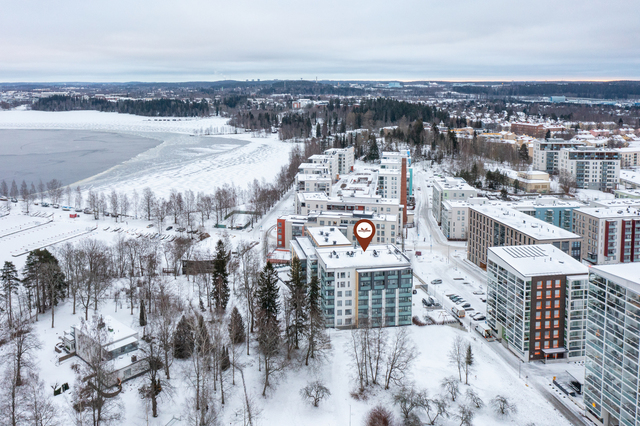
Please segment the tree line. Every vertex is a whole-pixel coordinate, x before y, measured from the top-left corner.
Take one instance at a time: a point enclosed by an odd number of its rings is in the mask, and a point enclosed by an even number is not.
[[[48,111],[63,111],[86,110],[93,110],[105,112],[114,112],[156,117],[154,116],[166,117],[170,116],[179,117],[185,117],[208,116],[210,113],[210,108],[207,100],[196,101],[175,99],[123,100],[111,101],[100,98],[80,96],[54,95],[49,97],[41,98],[32,104],[31,108],[35,110]]]

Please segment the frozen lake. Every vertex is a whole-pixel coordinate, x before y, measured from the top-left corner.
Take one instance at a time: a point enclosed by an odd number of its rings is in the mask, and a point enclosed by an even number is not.
[[[0,180],[5,180],[9,186],[14,178],[19,187],[22,180],[37,185],[40,178],[44,183],[55,178],[68,184],[93,176],[160,144],[162,140],[130,134],[77,130],[0,130]]]
[[[89,180],[93,183],[112,183],[123,178],[130,178],[134,175],[141,176],[168,166],[180,169],[195,158],[202,157],[214,157],[223,152],[241,147],[248,142],[225,138],[192,136],[181,134],[158,132],[151,133],[145,132],[127,133],[84,130],[48,130],[0,130],[0,180],[5,180],[9,186],[14,178],[19,187],[22,180],[36,185],[41,178],[44,183],[55,178],[66,184]]]

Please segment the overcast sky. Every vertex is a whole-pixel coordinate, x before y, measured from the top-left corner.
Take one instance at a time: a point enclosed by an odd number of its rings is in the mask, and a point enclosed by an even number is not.
[[[460,80],[600,80],[640,78],[640,0],[533,0],[397,0],[393,1],[215,0],[14,0],[5,0],[0,9],[0,81],[179,81],[237,79],[291,79]]]

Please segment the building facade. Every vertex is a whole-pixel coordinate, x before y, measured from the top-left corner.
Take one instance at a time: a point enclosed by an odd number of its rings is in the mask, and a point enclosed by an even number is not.
[[[588,418],[603,426],[640,426],[640,394],[638,385],[640,380],[640,278],[636,264],[594,266],[590,270],[586,340],[587,339],[585,367],[584,401]]]
[[[618,151],[612,150],[593,148],[579,147],[577,148],[567,148],[561,149],[558,155],[558,171],[560,174],[565,173],[574,177],[578,188],[583,189],[594,189],[606,192],[613,192],[618,186],[620,171],[620,155]]]
[[[471,206],[469,213],[469,231],[467,256],[470,261],[486,270],[487,252],[488,248],[493,247],[540,244],[552,244],[575,259],[580,260],[582,237],[510,208],[490,205]]]
[[[640,209],[627,207],[625,208],[582,208],[574,210],[574,232],[583,237],[581,258],[591,264],[627,263],[640,261]]]
[[[412,317],[412,291],[413,285],[411,264],[408,258],[394,245],[370,245],[365,252],[360,248],[347,247],[327,248],[317,248],[318,272],[323,298],[323,307],[327,327],[346,328],[353,328],[371,325],[375,327],[409,325]]]
[[[551,139],[543,139],[535,140],[533,143],[533,169],[547,172],[548,174],[552,174],[558,170],[558,155],[560,150],[564,148],[569,148],[586,145],[585,143],[580,141],[566,141],[562,139]]]
[[[432,212],[439,226],[442,222],[442,210],[443,202],[448,200],[459,201],[463,201],[477,196],[477,190],[471,186],[467,184],[463,178],[450,177],[444,178],[433,181]]]
[[[487,323],[508,348],[523,361],[557,359],[578,360],[584,357],[586,301],[586,284],[588,280],[588,268],[550,244],[502,247],[491,247],[488,252],[487,281]]]

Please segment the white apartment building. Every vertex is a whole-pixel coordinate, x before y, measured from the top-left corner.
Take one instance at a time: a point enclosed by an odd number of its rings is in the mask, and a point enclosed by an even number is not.
[[[557,139],[551,138],[546,140],[542,139],[538,139],[533,142],[533,169],[535,170],[544,171],[551,174],[558,170],[558,154],[561,149],[582,146],[586,143],[579,141],[566,141],[562,139]]]
[[[338,156],[328,155],[323,155],[317,154],[309,157],[308,162],[312,164],[317,164],[321,165],[326,166],[329,171],[329,175],[334,183],[338,178],[339,164],[339,160]]]
[[[573,232],[583,237],[581,259],[591,264],[606,264],[640,262],[640,209],[631,207],[607,208],[577,208],[573,213],[574,223],[574,228]]]
[[[580,147],[576,148],[564,148],[559,151],[558,158],[558,173],[567,173],[574,177],[578,188],[583,189],[594,189],[607,192],[611,192],[617,188],[620,174],[620,166],[619,153],[615,150],[611,150],[595,148]]]
[[[489,247],[487,265],[487,323],[508,348],[524,362],[541,359],[561,359],[576,360],[583,359],[585,350],[586,310],[586,294],[588,279],[588,268],[551,244]]]
[[[477,196],[477,190],[473,187],[468,185],[464,179],[455,177],[447,177],[441,179],[435,180],[433,184],[432,211],[434,217],[439,225],[441,225],[442,219],[442,203],[449,200],[458,201],[463,201]]]
[[[376,228],[376,235],[371,243],[391,244],[396,243],[401,235],[401,228],[399,228],[397,221],[397,216],[389,214],[367,213],[360,213],[328,212],[313,212],[307,216],[295,215],[289,215],[278,218],[277,223],[277,249],[288,249],[290,241],[300,236],[307,236],[310,229],[329,226],[338,229],[348,240],[351,244],[355,244],[357,240],[353,232],[354,225],[361,219],[367,219],[373,222]]]
[[[374,213],[379,214],[392,215],[397,218],[397,223],[400,229],[402,229],[403,221],[402,215],[404,207],[398,203],[398,199],[389,199],[378,197],[358,197],[354,196],[340,197],[329,197],[322,193],[298,193],[295,200],[296,204],[296,214],[306,216],[313,212],[352,213]]]
[[[320,192],[330,196],[332,186],[331,178],[327,175],[317,174],[304,174],[298,173],[295,177],[295,184],[296,192]]]
[[[401,171],[399,167],[398,169],[381,169],[378,173],[378,187],[377,194],[385,198],[401,199]]]
[[[347,174],[353,171],[355,160],[354,148],[352,145],[351,147],[343,148],[339,149],[335,148],[325,150],[324,153],[325,155],[330,156],[337,158],[337,166],[338,164],[337,173],[341,175]]]
[[[411,155],[410,150],[404,149],[397,152],[383,151],[381,158],[381,163],[388,160],[393,160],[393,163],[400,164],[402,158],[407,158],[407,167],[411,166]]]
[[[442,207],[442,218],[441,229],[445,237],[450,240],[466,240],[468,237],[469,211],[470,206],[487,204],[491,201],[485,197],[470,198],[465,201],[458,201],[448,200],[443,202]]]
[[[412,272],[410,260],[394,245],[371,245],[365,252],[360,248],[347,247],[325,248],[316,248],[318,278],[320,282],[323,299],[323,307],[327,327],[348,328],[365,326],[369,324],[376,326],[398,326],[411,324],[412,300]]]

